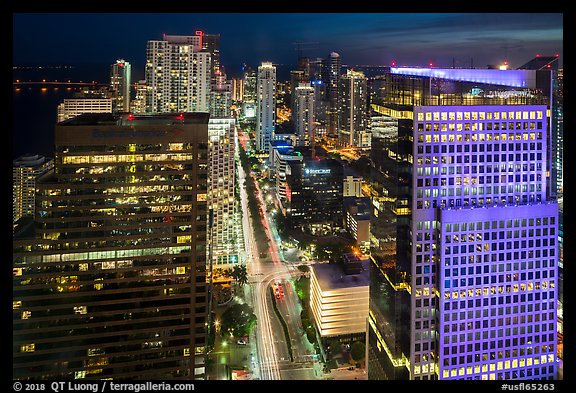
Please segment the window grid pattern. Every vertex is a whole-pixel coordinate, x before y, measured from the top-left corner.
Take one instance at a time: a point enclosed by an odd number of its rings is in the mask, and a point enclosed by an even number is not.
[[[493,106],[441,106],[415,107],[414,118],[413,234],[411,372],[413,379],[452,379],[547,378],[555,374],[556,320],[555,245],[557,205],[546,201],[546,107],[541,105]],[[483,227],[446,237],[444,225],[450,212],[462,212],[461,224],[466,224],[472,211]],[[470,264],[473,270],[457,268],[457,272],[449,271],[451,288],[444,288],[444,258]],[[479,297],[460,300],[460,294],[476,293],[476,280],[492,279],[492,273],[497,281],[504,277],[504,283],[488,283],[488,296],[482,286]],[[509,214],[512,228],[492,228],[493,217]],[[495,316],[484,316],[483,311],[494,307]],[[510,321],[521,321],[526,325],[515,329]],[[489,325],[495,324],[493,332],[483,327],[485,322],[485,317]],[[448,355],[444,353],[444,339],[449,341]],[[524,222],[515,216],[520,211],[524,212]],[[452,356],[452,346],[458,347],[458,353]],[[548,217],[541,216],[543,209],[549,212]],[[445,311],[445,301],[450,303],[449,310]],[[547,270],[541,270],[545,259]],[[483,363],[479,362],[485,355],[488,359]],[[485,221],[489,227],[484,234]],[[466,346],[461,354],[460,345]],[[452,292],[458,295],[452,300]]]
[[[416,209],[426,209],[432,207],[485,206],[520,203],[537,202],[545,199],[545,168],[546,148],[545,135],[546,127],[546,106],[531,105],[511,108],[504,106],[459,107],[427,107],[426,111],[418,112],[415,120],[416,194]]]
[[[511,214],[504,220],[467,221],[465,212],[450,214],[457,222],[443,222],[441,238],[441,255],[442,267],[439,272],[440,289],[439,310],[439,373],[441,379],[546,379],[555,377],[557,300],[557,247],[555,239],[557,231],[556,216],[540,214],[554,211],[553,205],[546,205],[535,215],[531,206],[510,207],[518,211],[515,219]]]

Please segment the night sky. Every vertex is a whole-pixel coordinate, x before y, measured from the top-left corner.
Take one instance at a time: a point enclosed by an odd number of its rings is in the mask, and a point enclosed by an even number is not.
[[[162,34],[191,35],[198,29],[213,34],[221,33],[221,61],[229,72],[239,69],[242,62],[255,67],[263,60],[285,65],[296,64],[297,54],[295,42],[304,42],[302,56],[327,57],[332,50],[340,53],[344,65],[389,65],[392,61],[401,66],[424,66],[431,62],[437,67],[466,66],[484,67],[507,60],[512,67],[518,67],[537,55],[560,55],[560,66],[563,58],[563,13],[371,13],[196,13],[13,13],[13,65],[82,64],[111,64],[118,58],[123,58],[132,63],[135,68],[144,68],[146,41],[162,39]]]

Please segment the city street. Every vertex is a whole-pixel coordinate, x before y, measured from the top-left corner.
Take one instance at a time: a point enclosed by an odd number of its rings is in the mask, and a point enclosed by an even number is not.
[[[254,371],[254,378],[267,380],[280,379],[316,379],[321,377],[321,366],[317,365],[315,370],[311,355],[313,349],[305,338],[301,325],[299,300],[290,280],[297,271],[292,263],[284,263],[275,240],[276,238],[267,217],[252,217],[248,208],[248,198],[245,187],[241,187],[241,202],[243,213],[243,223],[249,281],[244,290],[245,297],[254,309],[257,319],[255,330],[257,361],[251,366]],[[277,301],[278,308],[286,322],[290,336],[294,358],[294,362],[290,362],[290,354],[283,328],[274,311],[269,289],[274,282],[283,282],[285,290],[283,298]],[[258,248],[254,241],[252,220],[261,219],[269,241],[268,247],[270,258],[259,258]],[[241,165],[238,165],[239,184],[243,185],[246,174]],[[258,198],[263,207],[262,195],[258,189]]]

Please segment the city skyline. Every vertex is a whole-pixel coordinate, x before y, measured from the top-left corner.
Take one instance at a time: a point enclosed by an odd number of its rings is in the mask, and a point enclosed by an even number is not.
[[[512,67],[519,66],[536,54],[559,55],[561,63],[563,58],[563,13],[537,13],[245,13],[201,13],[197,14],[141,13],[122,14],[118,13],[13,13],[13,65],[70,64],[106,64],[120,57],[132,63],[136,72],[143,71],[145,60],[144,51],[147,41],[162,39],[162,35],[193,35],[197,30],[221,35],[221,62],[232,73],[238,73],[243,62],[254,67],[264,61],[285,65],[295,64],[299,54],[303,56],[324,56],[335,50],[342,56],[342,64],[389,65],[394,62],[398,65],[432,65],[440,67],[482,67],[508,61]],[[58,46],[45,46],[46,42],[59,42]],[[107,29],[93,29],[104,23]],[[41,33],[44,40],[35,39]],[[73,27],[74,35],[68,33]]]
[[[563,275],[563,13],[331,13],[260,13],[133,14],[125,13],[13,14],[13,136],[13,155],[25,146],[30,152],[13,161],[13,253],[12,262],[13,380],[49,379],[328,380],[565,380]],[[74,77],[72,70],[98,67],[103,71]]]

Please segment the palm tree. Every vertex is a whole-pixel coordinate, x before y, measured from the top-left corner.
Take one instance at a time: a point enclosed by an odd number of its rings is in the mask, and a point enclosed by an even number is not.
[[[231,276],[235,279],[238,285],[242,287],[244,285],[248,283],[248,277],[246,265],[241,264],[239,265],[234,266]]]

